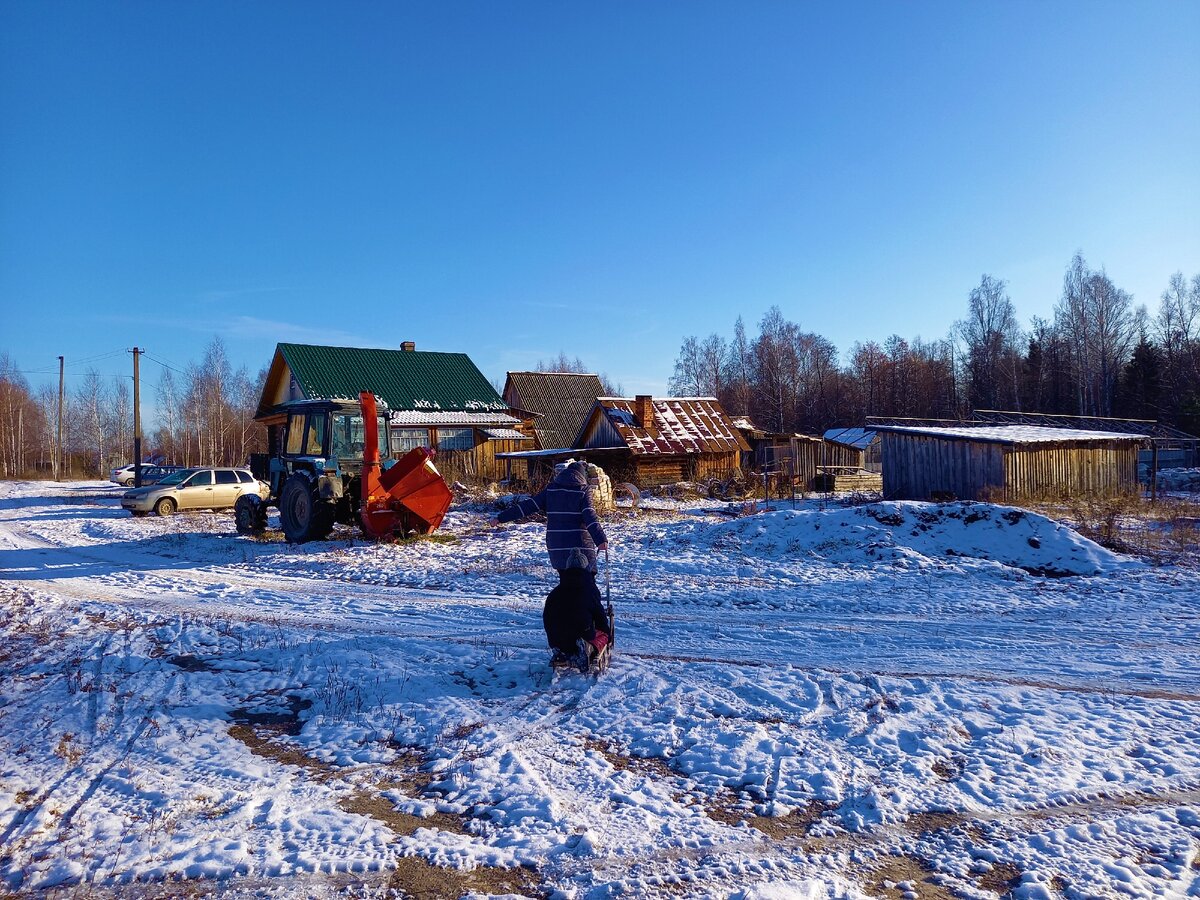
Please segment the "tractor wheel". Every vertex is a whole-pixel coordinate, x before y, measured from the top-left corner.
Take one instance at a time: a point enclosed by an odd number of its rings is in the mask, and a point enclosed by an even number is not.
[[[257,495],[243,495],[237,499],[234,509],[234,514],[237,533],[243,535],[259,535],[265,531],[267,524],[267,512],[265,503]]]
[[[162,517],[170,516],[176,512],[177,508],[176,502],[170,498],[162,498],[156,504],[154,508],[156,513]]]
[[[334,506],[320,500],[316,493],[316,487],[303,474],[292,474],[284,484],[279,503],[281,525],[288,542],[301,543],[326,538],[332,529],[334,521]]]

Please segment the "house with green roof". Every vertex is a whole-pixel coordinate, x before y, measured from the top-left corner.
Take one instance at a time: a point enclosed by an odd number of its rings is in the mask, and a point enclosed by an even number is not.
[[[305,400],[337,400],[357,402],[360,391],[371,391],[386,405],[391,425],[391,453],[396,459],[416,447],[425,446],[437,451],[437,464],[447,478],[475,477],[493,479],[503,476],[494,454],[533,447],[529,423],[508,406],[466,353],[418,351],[412,342],[403,342],[399,349],[338,347],[280,342],[275,349],[255,418],[268,428],[268,445],[275,447],[290,403]]]

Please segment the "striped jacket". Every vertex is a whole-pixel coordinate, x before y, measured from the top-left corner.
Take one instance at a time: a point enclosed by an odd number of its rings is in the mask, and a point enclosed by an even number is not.
[[[574,463],[559,472],[544,490],[533,496],[522,500],[497,515],[498,522],[512,522],[543,510],[547,517],[546,544],[551,564],[555,569],[585,568],[590,571],[596,571],[597,545],[608,542],[594,510],[588,485],[585,463]]]

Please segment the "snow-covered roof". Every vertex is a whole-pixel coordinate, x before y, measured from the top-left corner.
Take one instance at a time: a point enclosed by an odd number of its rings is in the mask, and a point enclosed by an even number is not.
[[[524,434],[514,429],[502,428],[486,428],[483,433],[490,439],[497,440],[533,440],[530,436]]]
[[[695,398],[672,397],[651,399],[654,420],[651,429],[637,418],[637,401],[633,398],[599,398],[597,403],[621,439],[634,454],[660,454],[721,453],[750,449],[715,397]]]
[[[519,419],[504,413],[490,412],[439,411],[401,410],[390,413],[390,422],[394,425],[454,425],[483,427],[488,426],[514,426],[520,423]]]
[[[1135,441],[1145,439],[1144,435],[1027,425],[955,426],[951,427],[931,426],[881,426],[875,426],[876,431],[903,433],[936,437],[993,443],[1018,444],[1105,441]]]

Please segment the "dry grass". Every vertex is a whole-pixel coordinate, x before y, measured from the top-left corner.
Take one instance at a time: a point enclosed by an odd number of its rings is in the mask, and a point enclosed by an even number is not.
[[[1065,498],[1038,498],[1022,501],[1025,507],[1054,519],[1065,522],[1085,536],[1110,549],[1144,557],[1162,564],[1200,564],[1196,550],[1200,543],[1200,501],[1173,497],[1153,501],[1134,494],[1115,496],[1081,495]]]
[[[387,887],[412,900],[442,900],[459,897],[466,894],[539,896],[540,879],[535,871],[527,869],[505,869],[483,866],[466,871],[436,866],[418,857],[405,857],[400,860]]]

